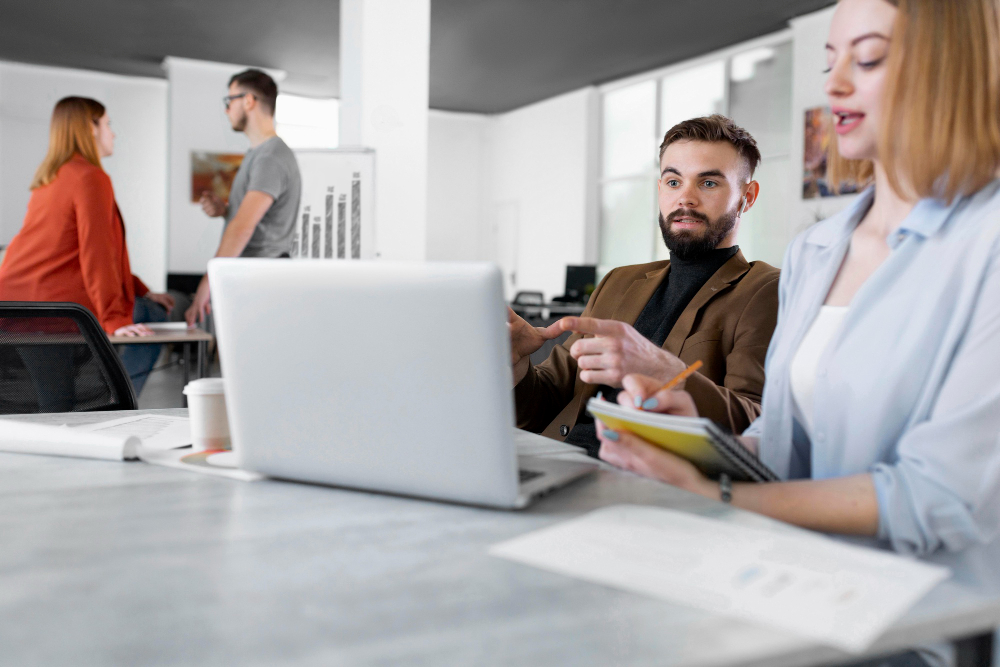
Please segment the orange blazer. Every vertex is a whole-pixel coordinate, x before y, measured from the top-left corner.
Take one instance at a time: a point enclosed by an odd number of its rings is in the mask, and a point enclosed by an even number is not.
[[[131,324],[135,297],[144,295],[149,291],[139,278],[131,274],[122,217],[115,201],[110,179],[104,171],[77,154],[61,167],[52,182],[33,191],[22,228],[9,246],[0,269],[0,300],[76,302],[94,313],[105,331],[110,334],[120,327]]]

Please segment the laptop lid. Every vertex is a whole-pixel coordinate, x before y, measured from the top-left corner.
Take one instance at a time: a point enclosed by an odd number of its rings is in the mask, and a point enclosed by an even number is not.
[[[513,415],[509,345],[500,271],[494,265],[479,263],[316,262],[260,259],[214,259],[209,264],[210,284],[234,450],[242,467],[276,477],[486,505],[513,507],[518,495],[517,460],[511,433]]]

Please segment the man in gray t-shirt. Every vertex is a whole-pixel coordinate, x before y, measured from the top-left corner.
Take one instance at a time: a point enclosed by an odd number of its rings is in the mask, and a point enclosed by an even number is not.
[[[200,202],[205,213],[211,217],[224,217],[226,225],[215,257],[289,257],[292,247],[292,237],[301,194],[301,179],[294,153],[275,132],[273,119],[278,89],[272,78],[264,72],[251,69],[235,75],[230,79],[229,93],[224,99],[227,115],[234,131],[244,132],[250,141],[250,147],[235,177],[228,202],[208,192],[203,193]],[[210,288],[207,275],[202,278],[192,303],[185,315],[188,324],[203,320],[210,311]]]
[[[274,200],[260,220],[240,256],[245,257],[275,257],[288,256],[292,249],[292,239],[296,214],[300,204],[301,182],[297,163],[293,152],[279,136],[273,136],[247,152],[233,182],[225,216],[227,227],[235,217],[248,191],[262,192]]]

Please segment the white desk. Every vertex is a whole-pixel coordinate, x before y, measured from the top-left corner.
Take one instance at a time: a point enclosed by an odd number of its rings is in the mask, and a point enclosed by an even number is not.
[[[677,508],[730,521],[779,524],[640,478],[608,469],[548,497],[524,512],[506,512],[275,481],[244,483],[132,462],[123,463],[0,454],[0,663],[13,665],[196,664],[271,665],[411,664],[512,665],[817,665],[844,661],[848,656],[778,631],[561,576],[487,556],[487,546],[605,505],[627,502]],[[983,633],[1000,623],[1000,602],[947,582],[938,587],[880,640],[874,651],[894,651],[920,640],[950,639]],[[121,413],[88,413],[65,417],[33,416],[32,421],[81,422],[112,418]]]

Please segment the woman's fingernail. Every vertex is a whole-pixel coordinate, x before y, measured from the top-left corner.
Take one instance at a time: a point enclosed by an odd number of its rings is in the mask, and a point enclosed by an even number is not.
[[[641,407],[645,410],[649,410],[654,409],[658,406],[658,402],[655,397],[651,397],[644,402]]]
[[[643,400],[641,396],[637,395],[634,399],[634,404],[636,408],[640,408],[643,404]]]
[[[602,436],[607,439],[613,441],[619,441],[619,436],[616,431],[610,430],[605,430],[602,432]]]

